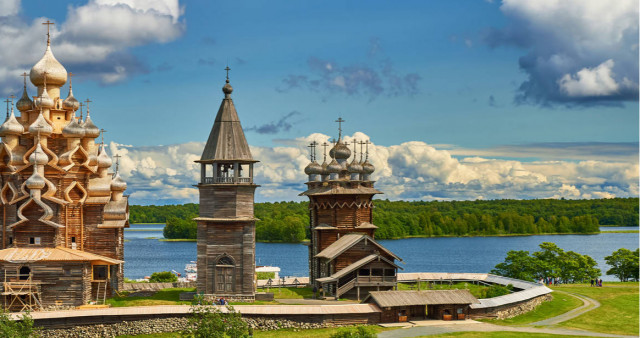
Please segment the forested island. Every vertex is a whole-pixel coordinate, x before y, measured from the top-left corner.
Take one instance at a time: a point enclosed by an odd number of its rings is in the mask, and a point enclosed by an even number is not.
[[[421,201],[400,201],[374,200],[375,208],[373,214],[373,221],[379,228],[376,233],[376,239],[393,239],[411,237],[475,236],[525,235],[536,234],[567,234],[572,233],[583,234],[598,233],[600,225],[638,226],[638,198],[615,198],[613,199],[571,200],[543,199],[535,200]],[[256,223],[256,236],[258,241],[300,242],[309,238],[309,229],[308,202],[255,203],[255,216],[261,220]],[[185,205],[143,206],[131,205],[130,210],[130,222],[135,223],[166,223],[164,234],[165,238],[196,239],[196,224],[191,219],[198,215],[198,204],[183,204]]]

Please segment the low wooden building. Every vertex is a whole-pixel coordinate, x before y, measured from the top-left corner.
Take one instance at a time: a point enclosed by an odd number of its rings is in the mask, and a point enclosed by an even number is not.
[[[68,95],[63,100],[60,91],[70,75],[54,56],[48,38],[45,53],[25,76],[23,94],[15,105],[21,115],[16,116],[12,107],[0,129],[0,199],[2,218],[2,229],[0,233],[0,278],[4,307],[11,309],[37,309],[43,307],[70,307],[102,301],[123,285],[124,228],[128,227],[128,198],[122,194],[127,186],[117,173],[108,172],[113,164],[104,145],[96,142],[102,132],[91,119],[87,102],[86,118],[83,119],[81,105],[73,95],[70,80]],[[37,96],[31,98],[28,94],[26,76],[37,89]],[[80,107],[80,118],[75,114]]]
[[[465,320],[469,315],[470,305],[480,303],[468,290],[428,290],[426,291],[389,291],[371,292],[364,302],[376,304],[382,311],[381,318],[381,322],[385,323],[396,322],[403,322],[411,320],[436,319],[437,320]]]

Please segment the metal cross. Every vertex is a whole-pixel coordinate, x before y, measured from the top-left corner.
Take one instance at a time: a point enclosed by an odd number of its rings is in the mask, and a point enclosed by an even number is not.
[[[340,117],[334,122],[337,122],[339,125],[339,136],[338,140],[340,140],[341,139],[341,135],[342,131],[341,124],[346,121]]]
[[[362,162],[363,158],[363,144],[364,146],[365,142],[361,141],[357,143],[361,144],[360,145],[360,162]]]
[[[368,150],[368,146],[370,143],[370,141],[368,140],[365,141],[366,147],[366,156],[365,160],[368,160],[368,156],[369,152]]]
[[[117,154],[113,156],[116,160],[116,173],[118,173],[119,167],[119,158],[122,156],[118,154]]]
[[[71,72],[68,73],[69,79],[69,85],[71,89],[72,83],[72,77],[75,75]]]
[[[354,146],[354,161],[357,155],[357,151],[356,146],[358,142],[354,137],[354,140],[352,142]]]
[[[315,161],[317,159],[316,154],[316,148],[318,144],[315,140],[310,144],[312,145],[313,155],[312,161]]]
[[[51,22],[48,20],[45,22],[41,24],[46,25],[47,25],[47,45],[50,45],[50,25],[55,25],[55,23]]]
[[[226,79],[228,83],[229,81],[229,70],[231,70],[229,66],[227,65],[225,69],[226,71]]]
[[[82,122],[83,116],[83,111],[82,109],[84,105],[81,101],[79,104],[80,112],[80,122]]]
[[[4,101],[4,103],[5,101],[7,105],[6,108],[6,116],[8,120],[9,114],[9,104],[12,103],[12,100],[8,99]]]
[[[100,129],[101,139],[101,143],[104,147],[104,133],[107,131],[104,129]]]
[[[22,76],[24,79],[24,85],[26,88],[26,77],[30,75],[25,72],[22,72],[24,73],[19,76]]]
[[[326,150],[329,144],[326,142],[325,141],[322,145],[324,149],[324,155],[323,159],[325,163],[326,161]]]
[[[311,143],[306,147],[310,148],[310,160],[313,161],[313,146],[314,148],[313,142]],[[8,115],[8,112],[7,113]]]
[[[88,117],[90,113],[89,110],[89,103],[92,102],[90,99],[87,99],[86,101],[85,99],[87,111],[87,115]]]

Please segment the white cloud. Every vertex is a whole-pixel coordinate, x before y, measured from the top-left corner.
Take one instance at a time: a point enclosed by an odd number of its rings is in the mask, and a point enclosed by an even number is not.
[[[371,144],[369,158],[376,168],[373,178],[377,180],[376,187],[385,193],[382,198],[411,200],[418,199],[458,200],[515,198],[519,199],[536,198],[602,198],[638,196],[638,163],[633,161],[623,162],[594,160],[578,161],[539,161],[527,162],[471,156],[458,159],[452,156],[448,150],[442,150],[423,142],[412,141],[398,145],[386,146]],[[193,142],[178,145],[147,147],[122,146],[112,143],[110,153],[122,155],[121,164],[121,173],[128,183],[132,203],[152,204],[197,202],[198,192],[192,185],[198,182],[201,169],[193,161],[199,158],[205,143]],[[255,168],[255,181],[262,186],[256,192],[256,201],[302,200],[297,195],[305,189],[303,168],[308,164],[308,143],[312,141],[322,143],[330,140],[328,135],[317,133],[291,141],[289,145],[278,147],[251,147],[253,157],[260,161]],[[359,132],[344,137],[345,141],[369,139],[367,135]],[[322,163],[322,147],[318,147],[318,160]]]
[[[21,0],[3,0],[0,4],[0,17],[12,16],[18,14],[20,10]]]
[[[519,59],[520,68],[528,74],[528,80],[522,83],[519,89],[518,101],[543,104],[553,103],[588,104],[638,99],[638,0],[603,1],[599,0],[504,0],[500,8],[508,20],[506,26],[492,31],[488,37],[488,42],[493,45],[514,45],[527,49],[528,53]]]
[[[53,51],[60,62],[79,76],[98,79],[103,83],[111,83],[122,81],[132,74],[148,71],[145,64],[127,51],[132,47],[153,43],[164,43],[174,40],[185,32],[185,24],[182,18],[183,10],[178,0],[91,0],[84,5],[68,7],[65,21],[56,23],[51,29]],[[19,74],[31,68],[43,54],[45,47],[45,28],[41,23],[49,18],[41,17],[26,23],[22,17],[13,15],[0,20],[0,58],[3,62],[0,66],[0,83],[3,83],[2,91],[16,93],[21,86]],[[4,13],[18,13],[20,1],[3,1],[0,7],[0,17]]]

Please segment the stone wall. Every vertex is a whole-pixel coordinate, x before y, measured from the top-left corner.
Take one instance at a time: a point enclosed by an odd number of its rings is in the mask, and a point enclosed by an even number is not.
[[[511,318],[531,311],[544,302],[552,300],[553,296],[550,294],[546,294],[524,301],[510,304],[496,307],[479,309],[470,309],[470,317],[474,319],[482,318],[503,319]]]

